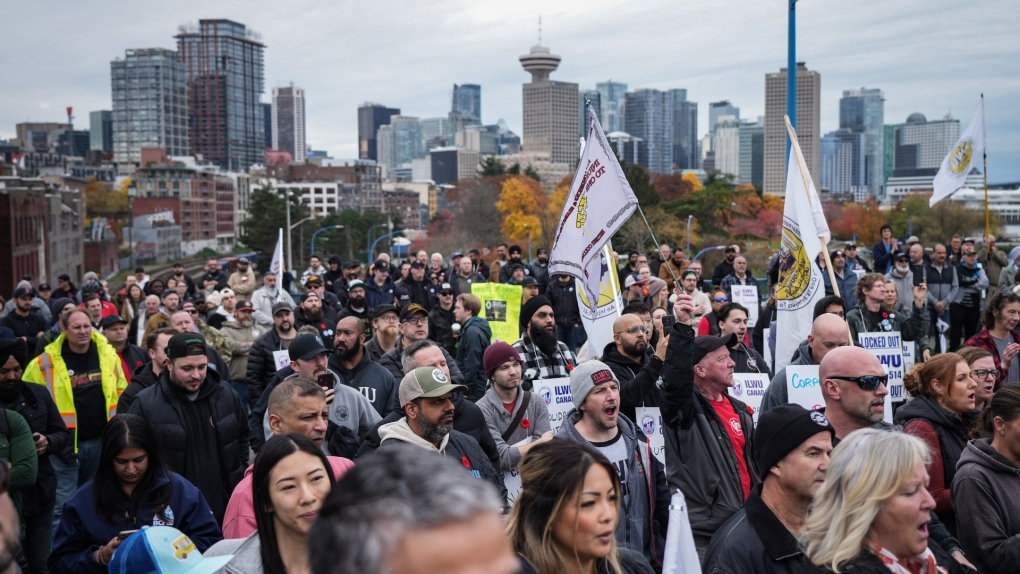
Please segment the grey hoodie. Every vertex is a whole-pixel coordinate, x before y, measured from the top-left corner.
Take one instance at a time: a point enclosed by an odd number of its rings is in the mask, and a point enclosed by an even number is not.
[[[1020,468],[992,448],[988,438],[970,441],[960,458],[950,492],[958,524],[968,526],[958,529],[959,541],[968,559],[984,574],[1002,574],[1016,572],[1020,559],[1020,496]]]
[[[771,381],[763,397],[760,409],[763,413],[775,407],[789,402],[788,395],[786,366],[778,371]],[[810,365],[814,364],[811,355],[808,341],[805,339],[800,343],[793,359],[788,365]]]
[[[202,555],[205,557],[222,556],[234,554],[234,558],[218,572],[228,574],[263,574],[260,549],[260,540],[257,531],[245,538],[222,540],[211,547]]]
[[[908,266],[905,273],[901,274],[894,264],[889,273],[885,274],[885,279],[894,283],[896,286],[898,297],[901,304],[900,312],[910,316],[913,306],[912,300],[913,278],[913,273]]]

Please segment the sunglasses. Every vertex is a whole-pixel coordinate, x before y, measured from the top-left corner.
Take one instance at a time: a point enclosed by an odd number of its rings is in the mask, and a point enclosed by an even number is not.
[[[875,391],[882,385],[888,385],[888,375],[866,375],[860,377],[838,376],[832,376],[828,378],[849,381],[857,384],[863,391]]]
[[[972,378],[981,379],[985,379],[990,377],[993,380],[997,380],[999,377],[999,372],[995,370],[977,369],[971,371],[970,374]]]
[[[724,303],[729,301],[729,298],[727,297],[719,297],[721,298],[716,298],[715,297],[714,302],[719,303]]]
[[[645,326],[632,326],[632,327],[619,331],[615,334],[625,333],[633,335],[639,333],[637,332],[642,332],[647,334],[649,332],[649,328]]]

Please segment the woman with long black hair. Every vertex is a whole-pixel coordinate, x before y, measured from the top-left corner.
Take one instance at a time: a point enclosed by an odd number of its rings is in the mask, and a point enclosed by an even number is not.
[[[229,574],[296,574],[310,571],[307,535],[334,483],[331,467],[322,450],[309,438],[296,432],[272,437],[260,450],[253,469],[253,496],[257,530],[247,538],[221,541],[203,554],[208,557],[232,554],[234,558],[220,571]]]
[[[188,535],[201,552],[222,538],[221,532],[205,499],[195,486],[166,467],[157,442],[147,422],[141,416],[114,415],[103,430],[99,467],[93,479],[85,484],[68,500],[63,509],[49,561],[50,573],[106,573],[111,557],[124,538],[120,534],[147,526],[173,526]]]

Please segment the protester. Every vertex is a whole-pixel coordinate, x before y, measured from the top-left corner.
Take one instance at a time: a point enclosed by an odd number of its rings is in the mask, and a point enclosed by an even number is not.
[[[1020,297],[1011,291],[1005,291],[990,296],[986,302],[981,318],[983,328],[977,334],[966,341],[965,345],[982,348],[992,354],[995,366],[999,373],[996,389],[1008,383],[1020,382],[1020,360],[1016,360],[1020,352],[1020,332],[1016,329],[1020,320]]]
[[[64,313],[70,309],[76,308],[74,301],[68,298],[61,298],[59,299],[51,299],[50,304],[54,319],[51,326],[37,342],[34,351],[30,348],[31,358],[37,356],[43,352],[46,346],[55,341],[63,331],[63,327],[59,319]]]
[[[977,262],[977,253],[973,251],[968,251],[963,254],[963,259],[956,267],[959,288],[955,297],[950,304],[950,313],[949,348],[954,350],[959,347],[962,341],[969,339],[976,334],[979,321],[983,294],[989,286],[989,279],[984,270]]]
[[[365,351],[370,357],[372,361],[379,361],[385,353],[395,348],[400,334],[398,326],[399,316],[398,318],[399,309],[393,305],[385,304],[373,309],[372,329],[373,333],[373,338],[365,343]],[[358,319],[351,317],[346,317],[343,321],[356,321],[360,323]],[[357,329],[360,334],[364,332],[364,324]]]
[[[888,273],[892,267],[895,255],[900,251],[898,240],[892,236],[892,231],[889,225],[885,224],[880,227],[881,240],[873,246],[872,251],[874,266],[874,272],[884,274]]]
[[[13,310],[0,320],[0,326],[6,327],[12,330],[15,336],[23,339],[27,343],[27,348],[32,350],[33,354],[39,340],[49,328],[49,322],[43,315],[39,313],[33,305],[35,294],[31,287],[19,287],[13,294],[12,299],[15,304]]]
[[[860,304],[847,312],[846,318],[851,334],[856,344],[860,344],[859,334],[867,332],[899,332],[903,342],[916,341],[925,360],[929,359],[930,351],[927,340],[929,313],[924,303],[927,291],[926,284],[912,286],[913,302],[913,309],[910,315],[906,316],[885,310],[883,306],[885,299],[885,288],[884,275],[877,273],[869,273],[862,276],[857,284],[856,296]]]
[[[489,346],[492,336],[492,332],[487,319],[477,316],[481,310],[481,300],[476,296],[469,293],[463,293],[457,296],[454,311],[455,320],[461,326],[457,349],[457,361],[464,375],[464,383],[468,389],[466,394],[469,401],[475,402],[483,396],[488,382],[482,360],[485,349]]]
[[[1015,285],[1015,277],[1020,267],[1020,246],[1016,246],[1010,251],[1008,259],[1009,263],[1006,267],[1002,269],[998,282],[993,284],[998,286],[998,291],[1011,291]],[[991,292],[987,295],[990,297],[994,292]]]
[[[724,253],[724,258],[720,263],[716,265],[713,272],[712,281],[713,285],[720,285],[725,277],[734,273],[734,262],[736,257],[739,253],[739,248],[735,245],[730,245],[725,248]]]
[[[522,259],[523,251],[521,246],[515,244],[510,246],[508,250],[509,258],[499,269],[499,283],[510,283],[512,278],[512,273],[515,268],[521,269],[522,273],[522,277],[531,274],[531,269],[525,266]]]
[[[219,305],[213,312],[209,314],[207,322],[210,326],[218,330],[221,329],[225,322],[235,320],[234,314],[238,300],[236,295],[229,287],[219,291],[220,299]]]
[[[309,277],[313,275],[322,276],[328,271],[321,263],[321,258],[317,255],[311,255],[309,259],[309,267],[304,271],[300,277],[299,284],[303,286],[307,281]]]
[[[222,357],[225,353],[229,359],[229,353],[224,339],[218,330],[213,329],[202,323],[193,309],[179,310],[171,316],[171,327],[181,333],[194,333],[202,335],[206,341],[206,354],[208,361],[208,368],[214,371],[219,375],[221,380],[233,386],[233,382],[230,378],[227,360]],[[243,394],[239,392],[239,397]]]
[[[825,291],[826,295],[835,295],[834,289],[838,289],[839,294],[846,299],[850,307],[856,306],[858,302],[856,298],[856,286],[859,276],[847,267],[845,253],[841,250],[835,250],[831,255],[833,274],[837,280],[834,285],[828,272],[822,274],[825,287]]]
[[[3,468],[3,482],[0,486],[0,491],[7,493],[15,508],[13,524],[19,525],[14,538],[20,538],[25,521],[23,511],[23,497],[36,484],[38,477],[38,458],[33,429],[22,415],[1,405],[0,407],[0,464]],[[7,373],[2,378],[6,381],[10,377]],[[7,371],[6,365],[0,369]]]
[[[886,286],[888,292],[890,283],[895,286],[895,291],[898,295],[902,293],[905,296],[912,291],[913,283],[913,274],[907,253],[901,252],[896,256],[894,265],[889,272],[885,274]],[[889,306],[888,293],[887,294],[886,306],[888,310],[909,315],[911,314],[913,305],[904,304],[898,296],[896,306]]]
[[[269,439],[254,465],[252,475],[253,490],[251,503],[255,514],[256,530],[246,538],[221,541],[204,553],[206,557],[229,555],[234,556],[221,571],[227,574],[281,574],[310,572],[308,534],[334,483],[329,462],[323,452],[312,440],[301,434],[290,433]]]
[[[970,369],[970,377],[976,383],[975,394],[975,410],[982,411],[986,408],[994,392],[999,373],[995,366],[991,353],[983,349],[975,347],[961,347],[955,351],[968,365]]]
[[[250,266],[250,262],[247,257],[242,257],[237,260],[236,270],[230,276],[227,282],[228,287],[232,290],[238,301],[246,301],[251,299],[253,293],[256,288],[256,277],[254,271]]]
[[[436,303],[429,312],[429,331],[431,338],[451,354],[456,354],[456,339],[454,335],[452,325],[456,322],[453,310],[454,302],[454,289],[450,283],[442,283],[436,286]],[[394,344],[399,331],[394,322],[390,324],[394,340]]]
[[[171,327],[170,317],[178,310],[180,298],[177,293],[168,291],[163,294],[158,312],[149,318],[146,323],[142,337],[144,341],[152,331],[156,329]]]
[[[430,282],[425,279],[425,265],[414,261],[410,266],[408,277],[400,279],[396,284],[402,292],[406,294],[410,303],[417,303],[429,311],[432,306],[432,295],[434,288]]]
[[[353,316],[340,320],[334,340],[334,352],[329,356],[328,367],[340,380],[345,385],[361,392],[382,418],[394,411],[397,400],[397,383],[392,374],[369,356],[368,345],[364,343],[363,324]],[[377,329],[377,337],[381,332]]]
[[[535,380],[541,380],[569,376],[570,371],[577,363],[576,357],[567,346],[556,338],[556,327],[555,316],[549,299],[543,296],[538,296],[528,301],[521,309],[520,318],[521,338],[512,345],[522,358],[523,376],[522,389],[531,390]]]
[[[247,300],[241,300],[235,307],[234,320],[225,322],[220,330],[225,340],[230,353],[229,370],[230,379],[234,381],[244,381],[247,371],[247,366],[252,346],[267,330],[256,324],[253,318],[253,304]],[[241,398],[246,405],[250,399],[245,396],[248,390],[245,384],[241,390],[245,391]]]
[[[620,574],[644,574],[654,572],[641,554],[619,546],[615,532],[618,524],[622,486],[615,468],[603,455],[587,448],[558,438],[533,449],[520,465],[522,488],[510,516],[506,529],[511,542],[520,559],[522,574],[555,574],[565,572]]]
[[[157,432],[141,417],[130,415],[116,415],[103,431],[101,461],[94,478],[77,491],[64,508],[49,561],[49,569],[52,574],[77,574],[89,572],[106,572],[111,559],[123,540],[119,533],[148,526],[172,526],[189,536],[199,551],[204,551],[223,538],[220,529],[203,495],[191,482],[168,468],[156,437]]]
[[[324,285],[324,280],[322,276],[314,275],[308,278],[304,286],[307,293],[315,293],[318,297],[321,303],[322,315],[329,321],[335,323],[338,317],[338,312],[340,308],[339,299],[335,293],[326,289]]]
[[[703,565],[703,571],[715,574],[784,573],[800,573],[813,571],[795,537],[803,532],[811,503],[826,477],[835,430],[822,413],[808,411],[799,405],[787,404],[761,415],[755,430],[757,439],[753,449],[754,459],[762,474],[762,482],[753,489],[743,508],[731,517],[712,538]]]
[[[298,334],[294,325],[293,307],[290,303],[282,301],[273,305],[272,310],[273,328],[262,335],[250,347],[245,379],[248,387],[249,406],[254,406],[259,400],[266,386],[282,366],[289,363],[288,348]]]
[[[244,407],[239,397],[215,370],[208,368],[207,346],[204,338],[196,333],[182,332],[170,338],[166,351],[167,359],[157,385],[140,392],[128,412],[144,417],[152,428],[170,469],[192,482],[204,495],[218,522],[222,520],[229,494],[243,476],[249,458],[249,436]]]
[[[765,374],[770,380],[772,375],[763,357],[756,351],[748,346],[749,342],[747,331],[747,323],[749,314],[746,308],[737,303],[730,302],[723,306],[716,314],[721,338],[728,338],[731,334],[736,336],[736,343],[729,347],[731,358],[735,363],[734,372],[743,373],[756,373]]]
[[[428,339],[429,335],[429,324],[427,311],[414,303],[401,309],[399,317],[400,321],[398,327],[401,334],[396,346],[380,359],[379,364],[388,370],[393,376],[395,381],[400,381],[404,376],[406,372],[402,363],[403,352],[406,347],[414,343]],[[453,357],[446,350],[442,349],[445,360],[449,367],[451,378],[459,384],[463,384],[464,378],[461,370]]]
[[[804,553],[812,563],[828,572],[944,572],[951,574],[970,572],[937,545],[929,544],[928,522],[935,502],[925,486],[928,478],[925,466],[930,460],[930,454],[924,442],[907,434],[864,429],[850,434],[834,451],[824,482],[816,495],[804,529]]]
[[[276,274],[267,271],[263,276],[263,285],[252,293],[253,317],[258,324],[267,328],[273,325],[273,309],[279,302],[288,303],[292,309],[295,303],[290,294],[285,290],[278,288]]]
[[[792,361],[776,372],[764,394],[760,408],[761,412],[766,412],[778,406],[789,402],[788,395],[787,366],[819,365],[826,354],[833,350],[850,344],[848,328],[845,321],[830,312],[820,315],[813,321],[811,331],[806,339],[800,343]]]
[[[719,336],[719,329],[717,317],[717,312],[730,302],[730,298],[726,290],[717,285],[712,287],[709,296],[710,302],[712,309],[709,313],[703,315],[697,327],[697,335],[702,336],[706,335]],[[689,324],[693,327],[693,313]]]
[[[678,246],[672,250],[669,259],[663,262],[660,266],[656,277],[666,282],[668,287],[667,291],[673,291],[678,286],[678,281],[690,263],[684,256],[684,250]]]
[[[396,288],[390,277],[390,266],[388,261],[381,258],[373,264],[371,277],[364,282],[366,306],[370,309],[383,304],[396,304],[395,294]]]
[[[613,341],[607,344],[603,350],[601,360],[610,368],[619,384],[620,404],[621,413],[631,420],[635,421],[635,407],[658,407],[661,403],[661,392],[656,385],[660,377],[669,338],[668,333],[659,339],[654,350],[650,344],[652,335],[645,326],[640,317],[634,314],[623,314],[613,324]]]
[[[950,486],[956,473],[957,464],[970,436],[970,428],[976,423],[975,402],[976,383],[970,378],[970,367],[960,356],[953,353],[946,353],[933,357],[923,364],[915,365],[911,372],[904,375],[905,388],[913,398],[896,411],[894,419],[908,433],[922,439],[933,453],[927,469],[931,479],[928,488],[937,503],[936,511],[951,533],[957,534],[955,517],[951,504]]]
[[[166,357],[165,353],[167,344],[170,338],[178,333],[174,328],[156,329],[152,332],[146,342],[147,354],[147,361],[136,368],[132,374],[131,382],[120,396],[117,407],[119,413],[127,413],[131,404],[141,391],[155,385],[158,381],[160,375],[163,371]]]
[[[935,339],[937,352],[945,352],[939,341],[939,333],[938,324],[940,320],[951,327],[950,305],[954,300],[959,289],[958,278],[955,266],[946,260],[946,247],[941,244],[936,244],[933,249],[931,262],[925,267],[925,281],[928,291],[925,298],[929,312],[931,326],[930,330]]]
[[[337,451],[344,450],[343,441],[337,438],[339,433],[332,433],[336,442],[327,439],[329,426],[328,407],[324,390],[314,381],[298,377],[286,380],[271,391],[268,409],[270,428],[274,437],[296,433],[307,437],[321,450],[326,453],[330,470],[337,480],[355,464]],[[234,489],[225,511],[223,526],[224,537],[228,539],[245,538],[257,530],[256,514],[253,504],[253,466],[248,467],[243,478]],[[352,452],[344,453],[353,456],[356,452],[356,439],[350,434]]]
[[[369,307],[366,302],[366,292],[365,283],[358,279],[352,279],[348,285],[348,300],[346,306],[343,307],[338,315],[338,320],[352,315],[362,321],[365,327],[366,339],[370,339],[373,337],[372,322],[372,318]],[[393,304],[393,301],[388,301],[387,304]]]
[[[987,574],[1004,574],[1016,571],[1018,553],[1020,549],[1020,526],[1017,521],[1020,516],[1020,505],[1016,496],[1020,488],[1020,451],[1018,437],[1020,414],[1020,386],[1010,385],[997,391],[982,414],[979,426],[983,436],[970,442],[962,454],[952,485],[952,503],[960,529],[960,542],[980,572]]]
[[[691,326],[694,327],[700,322],[701,318],[713,310],[711,302],[707,294],[701,292],[698,288],[699,277],[696,272],[689,269],[681,275],[681,283],[684,293],[692,297],[694,305],[694,311],[691,318]]]

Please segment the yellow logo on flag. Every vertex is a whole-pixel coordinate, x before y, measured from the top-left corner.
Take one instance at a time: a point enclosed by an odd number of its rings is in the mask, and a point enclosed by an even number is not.
[[[812,299],[816,285],[812,284],[812,262],[797,231],[790,227],[797,227],[788,218],[784,225],[780,253],[779,284],[777,299],[783,303],[783,308],[791,310],[802,307]]]
[[[586,217],[587,198],[585,193],[581,198],[578,204],[577,212],[576,217],[576,227],[580,228],[586,223],[587,215]]]
[[[973,154],[973,147],[971,141],[968,139],[960,143],[953,151],[950,157],[949,166],[950,171],[954,174],[959,174],[969,169]]]

